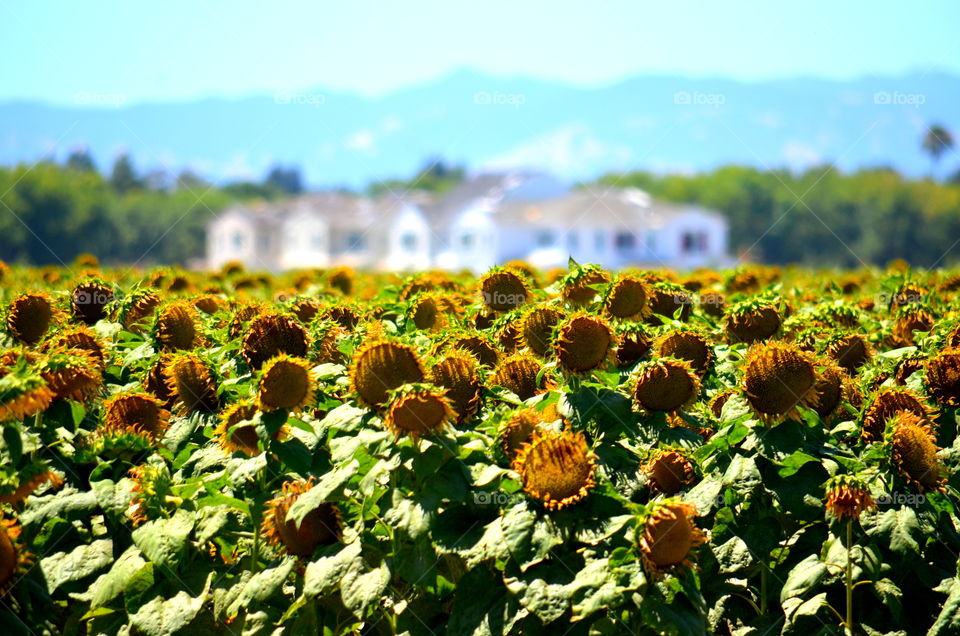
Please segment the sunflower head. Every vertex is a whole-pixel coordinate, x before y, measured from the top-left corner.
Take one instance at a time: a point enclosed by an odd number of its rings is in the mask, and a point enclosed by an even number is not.
[[[0,485],[0,504],[18,504],[34,493],[43,485],[49,484],[51,488],[56,488],[63,484],[64,480],[62,476],[52,471],[43,463],[33,463],[18,472],[15,481],[6,481]]]
[[[523,342],[529,349],[537,355],[543,357],[549,356],[552,351],[552,338],[555,327],[562,320],[562,314],[558,309],[543,305],[533,306],[522,315],[520,322],[520,331]]]
[[[169,470],[166,465],[143,464],[130,469],[129,474],[134,483],[131,489],[133,495],[128,512],[134,525],[138,525],[149,520],[156,519],[163,515],[164,511],[180,502],[179,498],[175,497],[172,490],[172,480]]]
[[[682,452],[675,450],[660,450],[654,453],[642,469],[648,478],[648,484],[653,491],[669,496],[675,495],[686,486],[693,484],[696,477],[693,463]]]
[[[204,413],[213,413],[218,409],[219,403],[217,395],[217,382],[208,365],[195,354],[187,353],[179,353],[171,356],[163,371],[169,393],[179,405],[180,410],[185,413],[199,412]]]
[[[819,371],[814,389],[816,398],[813,408],[822,418],[826,419],[835,413],[845,397],[847,373],[834,362],[822,359],[816,360]]]
[[[716,318],[723,316],[726,310],[726,299],[721,293],[717,292],[708,291],[699,294],[699,305],[703,313],[709,316]]]
[[[526,354],[520,353],[503,358],[489,379],[491,385],[504,387],[518,396],[522,402],[548,390],[549,386],[540,386],[537,381],[537,377],[541,369],[541,364],[534,358]]]
[[[155,311],[161,303],[161,298],[153,291],[140,289],[130,293],[120,304],[118,318],[124,329],[132,333],[142,333],[145,328],[143,324]]]
[[[260,439],[257,430],[255,419],[258,413],[256,406],[251,401],[241,401],[231,405],[222,411],[219,416],[219,422],[213,433],[218,445],[228,453],[240,452],[248,456],[257,455],[261,452],[259,446]],[[288,433],[288,429],[284,426],[271,437],[275,439],[282,439]]]
[[[927,360],[927,356],[920,352],[913,352],[905,355],[897,362],[894,373],[894,381],[897,386],[902,386],[906,385],[908,379],[915,373],[925,369]]]
[[[692,567],[691,555],[694,549],[705,542],[706,538],[702,531],[695,525],[696,507],[692,504],[673,499],[648,503],[648,512],[644,517],[639,532],[638,544],[641,551],[645,568],[655,579],[671,568],[683,566]]]
[[[888,306],[891,311],[897,310],[899,308],[913,304],[920,304],[926,302],[930,291],[919,285],[911,283],[905,283],[899,287],[895,293],[891,295]]]
[[[611,328],[602,318],[579,311],[557,326],[554,337],[554,350],[559,367],[564,371],[571,374],[582,374],[603,366],[611,356],[616,344],[616,338]]]
[[[689,293],[680,285],[665,280],[651,284],[649,288],[650,292],[648,303],[651,315],[646,319],[650,323],[656,325],[662,324],[662,319],[657,316],[664,316],[671,318],[678,315],[680,321],[687,321],[692,313],[693,305],[693,300]]]
[[[40,363],[40,372],[57,399],[70,399],[83,402],[98,394],[103,385],[102,364],[89,352],[83,349],[66,349],[58,348],[47,352]]]
[[[596,456],[590,450],[582,433],[574,433],[568,430],[559,433],[549,430],[543,430],[534,433],[531,439],[522,446],[514,458],[512,467],[522,478],[524,490],[549,510],[557,510],[575,504],[585,498],[595,485]]]
[[[310,557],[317,547],[334,544],[342,540],[343,528],[339,509],[332,503],[322,502],[303,516],[298,523],[289,513],[290,509],[300,497],[313,487],[313,480],[299,480],[284,482],[281,491],[267,503],[262,524],[262,532],[267,541],[283,552],[302,558]]]
[[[105,360],[104,346],[96,335],[90,328],[80,325],[59,331],[44,343],[43,350],[48,351],[58,349],[80,349],[86,351],[102,366]]]
[[[252,369],[258,370],[270,359],[282,353],[297,357],[306,357],[308,353],[309,341],[306,329],[291,316],[275,313],[262,313],[249,323],[246,334],[243,339],[241,353]]]
[[[687,361],[667,357],[649,361],[638,367],[633,392],[634,402],[637,409],[643,412],[677,413],[697,399],[700,389],[700,382]]]
[[[26,418],[46,410],[56,396],[53,389],[49,387],[45,378],[38,371],[33,364],[35,355],[28,352],[11,349],[4,353],[0,359],[0,422]]]
[[[614,333],[617,340],[617,346],[615,352],[616,365],[621,368],[629,367],[647,355],[652,347],[653,339],[649,329],[642,323],[636,322],[621,322],[614,326]]]
[[[4,513],[0,513],[0,598],[6,595],[16,582],[17,575],[26,572],[33,561],[32,555],[27,551],[20,540],[22,529],[15,519],[7,517]]]
[[[261,303],[244,301],[234,304],[233,314],[228,323],[228,333],[231,339],[236,338],[247,333],[249,324],[254,319],[266,311],[266,306]]]
[[[430,381],[438,387],[446,389],[446,396],[457,415],[456,421],[459,425],[474,415],[481,405],[483,382],[480,375],[480,367],[475,357],[464,351],[452,348],[443,358],[436,362],[430,370]]]
[[[889,424],[890,433],[889,438],[893,463],[906,481],[922,492],[943,489],[945,481],[943,474],[945,470],[937,454],[940,449],[936,446],[930,423],[909,412],[899,412]]]
[[[311,322],[309,329],[311,345],[309,359],[318,364],[324,364],[329,363],[340,364],[344,362],[344,355],[339,349],[340,340],[348,334],[340,324],[332,320],[318,318]]]
[[[826,501],[825,505],[827,513],[841,521],[849,519],[858,519],[863,512],[875,509],[876,504],[870,493],[870,489],[864,480],[856,476],[843,474],[830,478],[825,484]]]
[[[92,279],[80,283],[75,287],[71,295],[71,310],[73,318],[88,325],[92,325],[106,317],[106,306],[115,299],[112,288],[100,279]]]
[[[390,340],[372,340],[354,353],[349,375],[353,391],[360,402],[368,407],[379,408],[387,403],[390,391],[408,383],[422,382],[425,376],[423,367],[413,347],[402,343]]]
[[[500,357],[500,353],[494,345],[485,335],[478,332],[462,331],[458,330],[450,333],[442,339],[440,344],[449,350],[458,349],[471,354],[478,360],[481,365],[492,368],[496,367]]]
[[[594,264],[587,264],[576,267],[560,279],[561,295],[564,301],[573,307],[578,308],[588,305],[600,292],[600,287],[610,282],[611,277],[601,266]]]
[[[259,385],[257,399],[260,409],[266,412],[282,409],[298,412],[313,401],[315,380],[313,373],[307,361],[280,354],[264,364],[259,374]]]
[[[193,304],[187,301],[176,301],[163,308],[157,317],[154,327],[154,335],[161,349],[165,351],[188,350],[193,348],[197,342],[198,337],[197,328],[197,314]]]
[[[498,449],[505,459],[512,463],[520,450],[527,442],[531,441],[535,433],[541,431],[545,422],[541,413],[532,407],[526,407],[515,411],[508,419],[501,423],[497,431],[496,437]]]
[[[781,325],[781,315],[774,302],[767,300],[747,299],[730,307],[727,311],[725,321],[725,331],[733,342],[740,342],[753,343],[768,339],[776,334]]]
[[[915,346],[917,342],[916,332],[926,333],[932,330],[936,323],[936,317],[930,309],[922,305],[916,304],[910,304],[900,307],[897,311],[897,317],[892,329],[892,343],[897,346]]]
[[[193,298],[191,302],[196,309],[204,314],[211,316],[221,309],[221,299],[218,295],[209,293],[204,295]]]
[[[111,431],[133,431],[146,434],[151,441],[156,441],[162,438],[168,427],[170,414],[156,396],[145,392],[124,392],[116,395],[104,402],[104,428]]]
[[[408,436],[415,440],[425,436],[441,432],[446,426],[456,420],[457,416],[443,390],[429,384],[415,383],[404,385],[391,392],[391,398],[384,417],[384,424],[397,438]]]
[[[646,283],[642,279],[627,275],[621,275],[608,286],[603,296],[603,308],[612,318],[636,320],[641,319],[649,313],[647,302],[649,292]]]
[[[809,355],[794,345],[780,342],[770,342],[755,345],[748,351],[743,371],[743,388],[747,399],[753,409],[761,419],[768,421],[790,416],[799,404],[812,405],[816,403],[816,395],[814,390],[817,378],[813,362]]]
[[[852,375],[871,358],[870,349],[864,337],[858,334],[836,334],[827,338],[824,347],[825,352]]]
[[[918,396],[910,390],[896,387],[888,387],[882,389],[874,395],[863,414],[861,436],[863,440],[869,442],[883,439],[886,429],[893,418],[900,413],[910,413],[922,420],[931,421],[935,418],[935,410],[930,407]]]
[[[28,345],[36,344],[42,338],[49,328],[57,319],[58,313],[50,296],[41,292],[20,295],[11,302],[8,310],[6,324],[8,331],[18,340]]]
[[[478,284],[478,289],[482,302],[486,307],[495,312],[509,311],[521,306],[529,300],[530,294],[527,281],[518,273],[502,267],[494,267],[483,276]]]
[[[654,347],[660,357],[670,357],[690,361],[691,368],[702,378],[707,374],[714,359],[713,349],[706,337],[696,331],[689,329],[667,331],[657,338]]]
[[[932,397],[941,405],[955,407],[960,406],[960,348],[954,347],[945,350],[930,358],[926,365],[926,381],[927,389]]]
[[[345,296],[350,296],[353,291],[356,278],[356,272],[350,267],[343,266],[331,269],[327,274],[327,284],[330,288],[338,291]]]

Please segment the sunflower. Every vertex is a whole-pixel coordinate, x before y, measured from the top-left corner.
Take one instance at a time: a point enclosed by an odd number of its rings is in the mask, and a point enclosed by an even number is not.
[[[171,475],[166,465],[143,464],[130,469],[129,474],[134,483],[131,489],[132,497],[127,512],[135,526],[152,519],[159,518],[168,507],[182,504],[182,499],[173,495]]]
[[[291,317],[274,313],[264,313],[256,317],[250,322],[242,342],[241,353],[251,367],[257,371],[266,362],[282,352],[294,357],[304,358],[308,355],[309,339],[305,328]]]
[[[71,310],[73,318],[91,326],[106,317],[106,306],[114,300],[113,290],[101,280],[95,279],[82,282],[75,287],[71,295]]]
[[[911,304],[900,308],[895,322],[893,326],[891,340],[895,346],[914,346],[918,343],[914,332],[930,332],[936,324],[936,317],[929,309],[921,305]]]
[[[753,409],[762,420],[770,421],[783,417],[789,417],[800,404],[812,406],[816,403],[815,387],[817,379],[815,368],[809,354],[790,344],[778,342],[770,342],[755,345],[748,351],[743,372],[743,388],[747,399]]]
[[[55,393],[47,384],[46,380],[31,365],[31,355],[15,350],[9,350],[0,359],[0,422],[22,419],[33,416],[47,409],[55,397]]]
[[[780,328],[782,322],[780,313],[773,301],[749,299],[730,307],[727,311],[725,321],[725,330],[732,342],[738,342],[753,343],[768,339],[775,335]]]
[[[191,302],[196,309],[210,317],[220,310],[221,306],[220,298],[213,294],[208,294],[193,298]]]
[[[27,552],[20,540],[22,529],[15,519],[6,517],[0,512],[0,598],[6,595],[15,584],[17,575],[25,573],[33,561],[32,555]]]
[[[299,480],[285,482],[280,493],[267,502],[262,525],[262,532],[267,541],[282,551],[298,557],[310,557],[318,546],[332,545],[342,540],[343,531],[340,512],[333,503],[322,502],[303,516],[298,524],[294,518],[288,518],[289,511],[299,498],[313,488],[313,480]]]
[[[498,447],[503,456],[511,463],[522,447],[533,438],[534,434],[541,430],[545,422],[541,413],[534,408],[527,407],[515,411],[510,417],[499,426],[496,436]]]
[[[583,307],[592,302],[599,292],[599,287],[610,282],[610,275],[598,265],[588,264],[577,267],[560,279],[561,295],[564,301],[574,307]]]
[[[483,382],[480,376],[479,364],[473,356],[461,350],[454,349],[434,364],[430,371],[430,378],[433,384],[446,390],[446,396],[457,415],[456,421],[459,425],[475,414],[481,405]]]
[[[680,321],[687,321],[692,313],[693,299],[682,286],[666,281],[660,281],[649,286],[648,304],[650,312],[647,322],[654,325],[662,324],[662,319],[658,316],[665,316],[672,319],[677,314]]]
[[[154,335],[162,350],[167,351],[188,350],[193,348],[197,343],[198,336],[196,321],[196,310],[190,301],[178,301],[168,305],[159,313],[154,328]]]
[[[338,291],[345,296],[349,296],[352,294],[356,277],[355,271],[351,267],[342,266],[331,269],[328,273],[326,281],[329,287]]]
[[[135,431],[144,433],[154,442],[162,438],[168,428],[170,414],[163,406],[160,400],[152,394],[143,392],[127,392],[118,394],[104,402],[104,425],[107,430],[116,431]]]
[[[927,289],[918,285],[909,283],[901,285],[898,289],[890,298],[888,306],[891,311],[912,304],[917,304],[925,302],[929,293]]]
[[[893,463],[906,481],[922,492],[934,490],[943,490],[945,481],[943,477],[944,468],[937,454],[939,450],[934,441],[934,436],[929,422],[911,413],[901,412],[894,416],[890,424],[891,431],[889,438]]]
[[[478,289],[482,302],[486,307],[495,312],[508,311],[521,306],[529,300],[530,294],[527,282],[516,272],[500,267],[494,267],[481,278],[478,284]]]
[[[516,394],[522,402],[548,390],[549,386],[538,386],[537,378],[542,366],[531,356],[523,354],[516,354],[503,359],[490,377],[489,381],[492,386],[501,386]]]
[[[169,393],[179,405],[182,412],[186,413],[199,412],[213,413],[218,409],[217,383],[212,373],[206,364],[196,355],[187,353],[179,353],[171,356],[168,363],[164,369],[164,375]]]
[[[825,484],[826,500],[825,505],[827,513],[841,521],[848,519],[858,519],[863,512],[875,509],[876,504],[866,483],[860,478],[849,475],[839,475],[829,479]]]
[[[407,383],[422,382],[425,376],[423,367],[414,349],[408,345],[393,341],[383,340],[375,340],[363,346],[354,354],[349,374],[352,389],[361,403],[369,407],[378,408],[384,405],[388,400],[388,392]]]
[[[102,367],[105,361],[104,346],[90,328],[82,325],[59,331],[44,343],[43,350],[48,351],[59,349],[80,349],[85,351],[95,358],[98,364]]]
[[[415,383],[405,385],[391,392],[392,396],[384,418],[384,425],[397,437],[408,436],[415,440],[426,435],[438,433],[448,424],[456,420],[456,415],[444,391],[427,384]]]
[[[13,504],[21,502],[45,484],[50,484],[51,488],[56,488],[63,484],[64,480],[62,476],[50,470],[43,464],[32,464],[18,474],[18,484],[0,487],[0,503]],[[6,492],[1,491],[7,487],[12,489]]]
[[[736,391],[732,389],[725,389],[715,394],[708,404],[708,408],[715,418],[720,419],[722,415],[723,408],[727,401],[736,394]]]
[[[648,483],[652,491],[671,496],[676,495],[685,486],[693,484],[696,476],[694,467],[690,460],[681,452],[674,450],[659,450],[651,457],[641,470],[648,476]]]
[[[614,333],[617,340],[617,346],[614,353],[617,366],[621,368],[628,367],[635,363],[648,354],[652,346],[653,339],[647,327],[641,323],[633,322],[621,322],[614,326]]]
[[[930,359],[926,364],[926,381],[927,389],[932,397],[941,405],[955,407],[960,405],[960,348],[954,347],[942,351]]]
[[[864,413],[862,419],[861,436],[864,441],[874,441],[882,439],[887,425],[898,413],[905,412],[910,413],[923,420],[934,420],[937,413],[913,392],[907,389],[889,387],[881,390],[874,395]]]
[[[699,305],[703,313],[709,316],[716,318],[723,316],[726,309],[726,299],[720,292],[704,292],[699,295]]]
[[[27,293],[19,296],[13,300],[9,307],[6,324],[9,331],[15,338],[28,345],[36,344],[43,336],[55,321],[57,314],[52,299],[45,293]]]
[[[131,293],[123,302],[119,312],[119,320],[124,329],[132,333],[142,333],[144,329],[143,322],[153,314],[162,301],[157,294],[149,290],[139,290]]]
[[[633,395],[636,408],[642,412],[661,412],[672,414],[681,410],[696,400],[700,390],[700,383],[695,373],[691,370],[689,362],[672,358],[661,358],[644,363],[638,370],[633,391]]]
[[[706,542],[706,535],[692,522],[696,515],[696,507],[692,504],[673,499],[649,504],[652,509],[644,518],[638,542],[642,555],[644,566],[655,579],[669,569],[680,566],[692,567],[691,554],[694,548]]]
[[[627,275],[621,275],[607,287],[603,299],[603,307],[607,314],[614,318],[635,320],[644,318],[649,312],[647,301],[649,294],[646,283],[641,279]]]
[[[40,363],[40,373],[57,399],[69,399],[82,402],[92,398],[99,392],[103,385],[102,364],[89,352],[82,349],[58,349],[46,353]]]
[[[458,330],[448,334],[441,340],[439,349],[445,347],[449,350],[456,349],[465,351],[473,355],[481,365],[492,368],[496,367],[501,354],[485,335],[475,332],[462,331]]]
[[[219,422],[214,432],[218,445],[229,453],[241,452],[248,456],[258,455],[261,451],[258,444],[260,440],[254,420],[258,412],[257,407],[250,401],[241,401],[230,406],[223,410],[219,416]],[[287,435],[288,430],[285,424],[272,438],[281,439]]]
[[[552,351],[552,337],[555,326],[562,320],[562,312],[552,307],[540,305],[533,307],[524,313],[520,322],[520,330],[524,344],[539,357],[548,357]]]
[[[318,318],[310,323],[309,331],[311,343],[309,359],[318,364],[340,364],[344,362],[344,355],[339,349],[340,340],[348,334],[341,325],[333,320]]]
[[[841,334],[828,338],[824,346],[826,353],[852,375],[856,374],[857,370],[871,358],[871,351],[865,339],[860,334]]]
[[[813,409],[825,420],[835,413],[845,397],[847,373],[839,366],[831,361],[817,360],[819,371],[814,389],[814,393],[816,397]]]
[[[534,432],[530,441],[526,442],[517,453],[512,465],[513,470],[520,474],[524,489],[529,495],[538,500],[549,510],[558,510],[583,500],[595,485],[594,477],[596,456],[589,450],[586,440],[582,433],[574,433],[567,430],[560,433],[549,430]]]
[[[905,354],[897,363],[894,372],[894,380],[896,385],[900,386],[904,386],[909,378],[915,373],[925,369],[927,360],[927,356],[919,352]]]
[[[654,347],[660,357],[670,357],[690,362],[691,367],[701,379],[707,374],[714,360],[714,354],[713,349],[707,339],[698,332],[687,329],[668,331],[657,338]]]
[[[577,313],[557,326],[554,339],[554,349],[558,364],[562,370],[572,374],[583,374],[604,365],[611,356],[616,344],[616,339],[611,329],[603,319],[586,313]]]
[[[259,408],[265,412],[283,409],[298,412],[313,401],[315,380],[313,373],[306,361],[281,354],[264,364],[259,374],[259,386],[257,400]]]

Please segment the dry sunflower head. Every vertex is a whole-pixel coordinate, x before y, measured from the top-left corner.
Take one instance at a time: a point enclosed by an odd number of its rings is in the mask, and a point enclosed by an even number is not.
[[[650,331],[643,323],[635,322],[621,322],[614,326],[614,332],[617,342],[615,353],[616,365],[621,368],[629,367],[647,355],[651,349],[653,341]]]
[[[748,352],[743,371],[743,388],[747,399],[753,409],[762,420],[769,421],[790,416],[798,405],[804,404],[810,406],[816,405],[815,388],[817,377],[814,365],[809,355],[794,345],[778,342],[769,342],[753,346]]]
[[[462,350],[452,349],[430,369],[430,378],[432,383],[439,387],[446,389],[446,396],[457,415],[456,423],[462,423],[474,415],[480,407],[482,396],[483,380],[481,379],[479,363],[472,355]]]
[[[265,362],[279,354],[284,353],[294,357],[304,358],[308,355],[309,343],[308,334],[304,327],[291,317],[274,313],[261,313],[250,322],[242,342],[241,353],[252,369],[259,370]]]
[[[556,325],[562,320],[563,314],[556,308],[544,305],[535,305],[524,313],[520,320],[523,343],[538,356],[547,357],[552,353],[552,338]]]
[[[960,405],[960,348],[953,347],[942,351],[928,360],[926,364],[926,386],[931,396],[941,405],[955,407]]]
[[[640,278],[628,275],[621,275],[606,287],[603,297],[603,307],[607,314],[616,319],[624,319],[637,320],[645,318],[649,313],[647,302],[649,292],[645,281]]]
[[[533,438],[534,434],[541,431],[545,422],[541,413],[531,406],[515,410],[508,419],[501,423],[498,428],[496,438],[499,451],[509,462],[513,461],[522,447]]]
[[[558,365],[563,371],[573,374],[582,374],[601,367],[609,360],[616,344],[616,340],[612,330],[603,319],[586,313],[578,312],[557,326],[554,338],[554,350]]]
[[[143,392],[126,392],[115,395],[104,402],[104,426],[107,430],[116,431],[132,431],[145,433],[153,443],[162,438],[169,426],[170,413],[166,410],[160,400],[152,394]]]
[[[928,406],[917,394],[910,390],[896,387],[888,387],[880,390],[872,398],[869,405],[863,413],[861,435],[864,441],[875,441],[883,439],[888,424],[898,413],[905,412],[910,413],[923,420],[932,421],[936,415],[935,410]]]
[[[113,289],[100,279],[92,279],[80,283],[75,287],[71,295],[71,310],[74,318],[88,325],[92,325],[106,317],[106,306],[114,300]]]
[[[538,385],[537,378],[541,368],[540,363],[531,356],[520,353],[503,358],[489,379],[491,385],[504,387],[518,396],[523,401],[547,391],[549,387]]]
[[[660,357],[670,357],[690,362],[691,367],[699,377],[703,378],[709,371],[714,359],[714,351],[706,337],[696,331],[688,329],[666,331],[655,340],[654,348]]]
[[[196,355],[191,353],[179,353],[171,356],[163,371],[169,393],[179,405],[180,410],[185,413],[215,413],[219,406],[219,400],[217,396],[217,380],[207,364]]]
[[[259,408],[265,412],[269,412],[281,409],[297,412],[313,402],[315,379],[309,364],[304,360],[288,356],[284,354],[279,354],[264,364],[258,376],[258,389],[257,400]]]
[[[544,430],[535,433],[521,448],[514,459],[512,467],[522,478],[524,490],[549,510],[558,510],[582,501],[595,486],[595,456],[589,449],[583,434],[566,431],[559,433],[549,430]]]
[[[700,382],[687,361],[668,357],[648,361],[638,368],[633,389],[633,397],[636,408],[643,412],[661,412],[671,414],[678,412],[695,401],[700,392]]]
[[[190,350],[196,345],[198,339],[196,310],[191,302],[185,301],[176,301],[163,308],[158,315],[154,328],[154,336],[163,351]]]
[[[891,447],[891,458],[894,465],[906,481],[922,492],[943,489],[945,481],[943,474],[945,470],[937,454],[940,449],[936,446],[930,423],[909,412],[903,411],[894,416],[889,426],[890,430],[889,440]]]
[[[725,328],[726,332],[733,342],[753,343],[769,339],[777,333],[781,325],[781,317],[776,305],[773,301],[760,299],[747,299],[730,307],[727,311],[725,321]]]
[[[353,360],[349,373],[352,388],[359,401],[368,407],[379,408],[386,404],[389,399],[389,392],[405,384],[422,382],[425,376],[424,369],[416,352],[411,346],[391,340],[373,340],[360,348],[353,356]]]
[[[858,519],[865,512],[876,508],[876,504],[870,493],[870,489],[864,480],[858,477],[849,475],[839,475],[829,479],[825,484],[826,500],[825,505],[827,513],[841,521],[852,519]]]
[[[659,450],[654,453],[641,470],[648,476],[648,484],[653,491],[670,496],[676,495],[686,486],[693,484],[696,478],[694,465],[682,452],[675,450]]]
[[[518,273],[505,268],[494,267],[485,274],[479,282],[478,287],[481,299],[484,305],[494,312],[501,312],[515,309],[526,303],[530,297],[528,282]]]
[[[598,265],[592,264],[587,264],[576,267],[560,279],[561,291],[561,296],[564,301],[575,308],[583,307],[590,303],[600,292],[599,287],[610,282],[610,275]]]
[[[46,333],[52,324],[57,321],[58,313],[51,298],[46,293],[39,292],[20,295],[11,302],[7,314],[6,325],[9,332],[20,341],[28,345],[37,344]]]
[[[694,505],[674,499],[661,502],[653,502],[647,506],[651,509],[643,519],[638,542],[646,569],[656,579],[666,571],[679,566],[692,567],[691,557],[694,549],[706,541],[706,537],[693,521],[697,513]]]
[[[407,436],[415,440],[428,435],[439,433],[449,424],[456,420],[456,415],[444,391],[428,384],[415,383],[404,385],[392,392],[390,401],[384,417],[384,424],[398,438]]]
[[[317,547],[336,543],[342,540],[343,528],[339,509],[332,503],[322,502],[303,516],[299,523],[289,515],[290,508],[306,493],[313,489],[313,480],[298,480],[284,482],[281,492],[268,502],[262,525],[262,532],[267,541],[282,551],[303,558],[311,556]]]

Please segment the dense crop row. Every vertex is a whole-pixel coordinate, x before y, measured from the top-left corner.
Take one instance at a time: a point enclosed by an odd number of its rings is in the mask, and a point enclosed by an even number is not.
[[[960,277],[899,267],[842,274],[751,267],[729,272],[609,272],[573,263],[567,271],[539,272],[517,262],[477,278],[464,274],[373,275],[340,269],[269,276],[230,266],[218,273],[101,271],[88,259],[74,270],[1,268],[0,455],[0,633],[260,634],[529,633],[812,634],[960,632],[957,405],[960,400]]]

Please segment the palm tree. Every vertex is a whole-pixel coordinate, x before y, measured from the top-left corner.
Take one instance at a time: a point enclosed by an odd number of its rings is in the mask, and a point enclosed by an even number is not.
[[[944,152],[954,147],[954,141],[950,132],[944,127],[938,124],[934,124],[927,129],[922,141],[922,148],[930,155],[932,164],[931,169],[931,177],[933,177],[940,159]]]

